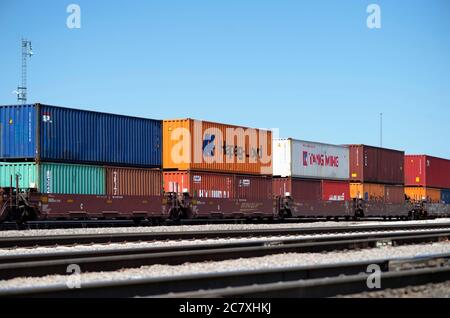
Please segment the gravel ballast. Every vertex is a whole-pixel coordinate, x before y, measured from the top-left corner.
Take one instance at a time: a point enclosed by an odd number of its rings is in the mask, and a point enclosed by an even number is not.
[[[388,289],[381,291],[368,292],[344,296],[338,297],[339,298],[450,298],[450,281],[442,283],[422,285],[418,286],[410,286],[405,288],[393,289]]]
[[[295,253],[244,259],[229,260],[217,262],[191,263],[176,266],[162,265],[145,266],[140,268],[130,269],[123,269],[119,271],[111,272],[81,273],[80,278],[81,284],[88,282],[111,281],[123,281],[137,279],[157,277],[171,277],[182,275],[208,273],[231,272],[239,270],[251,270],[281,268],[303,266],[311,266],[362,261],[378,260],[382,259],[423,257],[428,255],[450,253],[450,242],[440,242],[440,243],[416,245],[393,247],[387,246],[376,248],[352,251],[321,253],[311,253],[299,254]],[[5,281],[0,281],[0,290],[7,289],[17,289],[36,286],[45,286],[63,284],[67,284],[69,276],[55,275],[38,278],[16,278]]]
[[[140,242],[118,243],[83,245],[47,247],[15,248],[7,249],[0,249],[0,256],[16,256],[28,254],[36,255],[39,254],[48,254],[50,255],[67,252],[84,251],[102,251],[124,249],[137,248],[135,249],[158,247],[173,246],[189,246],[202,245],[225,244],[252,242],[269,242],[290,241],[303,239],[320,238],[327,238],[340,237],[344,236],[349,238],[364,235],[371,235],[381,233],[386,234],[386,231],[373,231],[371,232],[345,233],[329,234],[296,235],[284,236],[271,236],[265,237],[243,238],[215,239],[183,240],[154,241],[152,242]],[[388,233],[395,234],[411,233],[413,235],[425,234],[435,230],[429,229],[424,229],[420,230],[413,230],[391,231]]]
[[[57,235],[101,234],[104,233],[108,234],[115,233],[142,233],[165,232],[207,231],[238,230],[274,229],[295,228],[333,227],[346,227],[350,226],[355,227],[373,225],[401,225],[424,224],[429,224],[450,223],[450,218],[445,218],[441,219],[416,221],[380,222],[376,221],[366,222],[327,222],[305,223],[266,224],[222,224],[200,225],[167,226],[147,227],[124,227],[73,229],[54,229],[46,230],[38,229],[16,231],[18,230],[0,231],[0,237],[38,236]]]

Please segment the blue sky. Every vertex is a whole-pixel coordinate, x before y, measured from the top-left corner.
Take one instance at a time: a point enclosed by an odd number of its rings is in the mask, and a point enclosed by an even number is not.
[[[328,0],[303,1],[297,0],[193,0],[123,1],[76,0],[70,1],[40,0],[0,0],[0,104],[14,104],[16,99],[12,92],[20,81],[20,40],[22,36],[31,39],[35,53],[29,65],[29,102],[37,102],[154,118],[180,118],[189,117],[264,128],[281,128],[281,136],[333,143],[352,143],[379,144],[379,113],[384,112],[384,146],[404,150],[410,153],[423,153],[450,158],[450,1],[446,0],[348,0],[344,1]],[[81,29],[66,28],[67,7],[71,2],[81,6]],[[382,29],[368,29],[366,7],[372,3],[380,4]]]

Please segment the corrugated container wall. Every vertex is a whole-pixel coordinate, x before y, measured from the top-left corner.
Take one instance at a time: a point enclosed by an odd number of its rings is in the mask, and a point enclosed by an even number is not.
[[[145,169],[125,167],[106,167],[106,186],[107,194],[114,196],[160,196],[163,191],[162,171],[158,169]]]
[[[19,106],[0,106],[0,143],[0,159],[7,160],[11,158],[34,158],[36,155],[36,132],[37,128],[36,121],[36,109],[34,105],[23,105]]]
[[[405,197],[404,186],[402,185],[386,185],[385,188],[385,202],[395,204],[400,204],[405,202]]]
[[[181,193],[185,190],[195,198],[220,198],[243,199],[272,199],[272,188],[271,177],[228,174],[213,173],[196,171],[164,171],[164,190],[167,192],[174,192]]]
[[[105,171],[104,167],[85,165],[66,164],[54,163],[43,163],[39,164],[33,163],[0,163],[0,179],[2,187],[10,187],[10,177],[13,176],[13,184],[15,187],[15,175],[19,175],[19,187],[23,189],[34,188],[43,193],[76,194],[82,194],[105,195]]]
[[[25,160],[24,159],[55,162],[101,164],[132,166],[161,167],[162,153],[161,147],[162,121],[88,111],[36,104],[34,105],[12,106],[0,106],[2,142],[1,149],[1,159],[6,160]]]
[[[450,204],[450,190],[441,190],[441,199],[442,203],[449,204]]]
[[[405,155],[405,184],[408,186],[412,186],[429,187],[443,189],[450,189],[450,160],[434,157],[423,155]]]
[[[400,151],[363,145],[350,145],[350,180],[353,182],[373,183],[394,184],[404,184],[404,152]]]
[[[429,188],[421,187],[405,187],[405,194],[413,201],[426,201],[430,203],[440,203],[441,199],[441,191],[438,189]]]
[[[292,198],[296,201],[320,201],[322,198],[322,182],[319,180],[306,179],[288,178],[273,178],[273,192],[274,196],[285,196],[288,192]]]
[[[322,199],[325,201],[346,201],[350,200],[350,183],[347,181],[338,181],[322,180]]]
[[[163,121],[163,166],[164,170],[201,171],[248,174],[272,175],[272,133],[269,131],[189,119]]]
[[[381,184],[359,183],[350,183],[350,194],[352,199],[361,199],[367,201],[385,202],[385,190],[385,185]]]
[[[273,175],[283,177],[307,178],[318,179],[349,180],[349,151],[348,147],[290,139],[277,139],[273,141]]]

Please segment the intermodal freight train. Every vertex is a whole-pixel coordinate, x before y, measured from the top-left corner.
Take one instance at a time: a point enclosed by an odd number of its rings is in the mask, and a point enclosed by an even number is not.
[[[11,220],[22,222],[30,220],[115,219],[149,220],[155,223],[186,218],[275,220],[289,218],[357,219],[363,217],[376,217],[406,219],[450,215],[450,161],[427,156],[407,156],[401,151],[362,145],[334,145],[291,139],[275,139],[271,131],[190,119],[156,120],[37,104],[0,106],[0,221]]]
[[[356,199],[345,201],[314,201],[296,200],[288,194],[271,199],[194,198],[189,194],[166,193],[156,196],[123,196],[101,195],[59,194],[45,194],[31,191],[23,192],[17,189],[1,188],[1,199],[0,222],[8,220],[16,221],[20,223],[32,220],[76,220],[99,219],[131,219],[136,221],[147,220],[156,224],[169,220],[179,220],[183,218],[221,219],[278,220],[289,218],[316,218],[356,220],[362,217],[379,217],[391,219],[417,219],[425,217],[437,217],[450,216],[450,205],[423,202],[419,203],[408,201],[398,204],[394,204]]]

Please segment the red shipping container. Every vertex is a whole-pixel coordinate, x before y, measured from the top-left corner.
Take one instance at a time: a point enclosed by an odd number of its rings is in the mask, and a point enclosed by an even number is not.
[[[235,191],[237,199],[273,199],[272,188],[272,177],[264,176],[251,176],[235,175]]]
[[[321,201],[322,197],[322,183],[320,180],[292,178],[288,177],[289,178],[273,178],[273,192],[274,196],[285,196],[287,192],[291,194],[289,195],[296,201]]]
[[[322,200],[327,201],[346,201],[350,200],[350,183],[347,181],[338,181],[322,180]]]
[[[405,202],[405,195],[404,186],[402,185],[386,185],[385,188],[385,202],[388,203],[396,204],[400,204]]]
[[[164,174],[164,191],[180,193],[187,191],[193,198],[219,198],[242,199],[272,199],[272,181],[271,177],[263,176],[247,176],[231,174],[191,171],[166,171]]]
[[[106,189],[108,195],[117,196],[160,196],[163,190],[162,183],[162,171],[159,169],[146,169],[122,167],[105,167],[106,171]]]
[[[350,180],[353,182],[390,184],[404,184],[404,152],[402,151],[363,145],[349,145],[350,149]]]
[[[405,186],[411,186],[426,187],[444,189],[450,189],[450,160],[424,155],[405,155]]]

